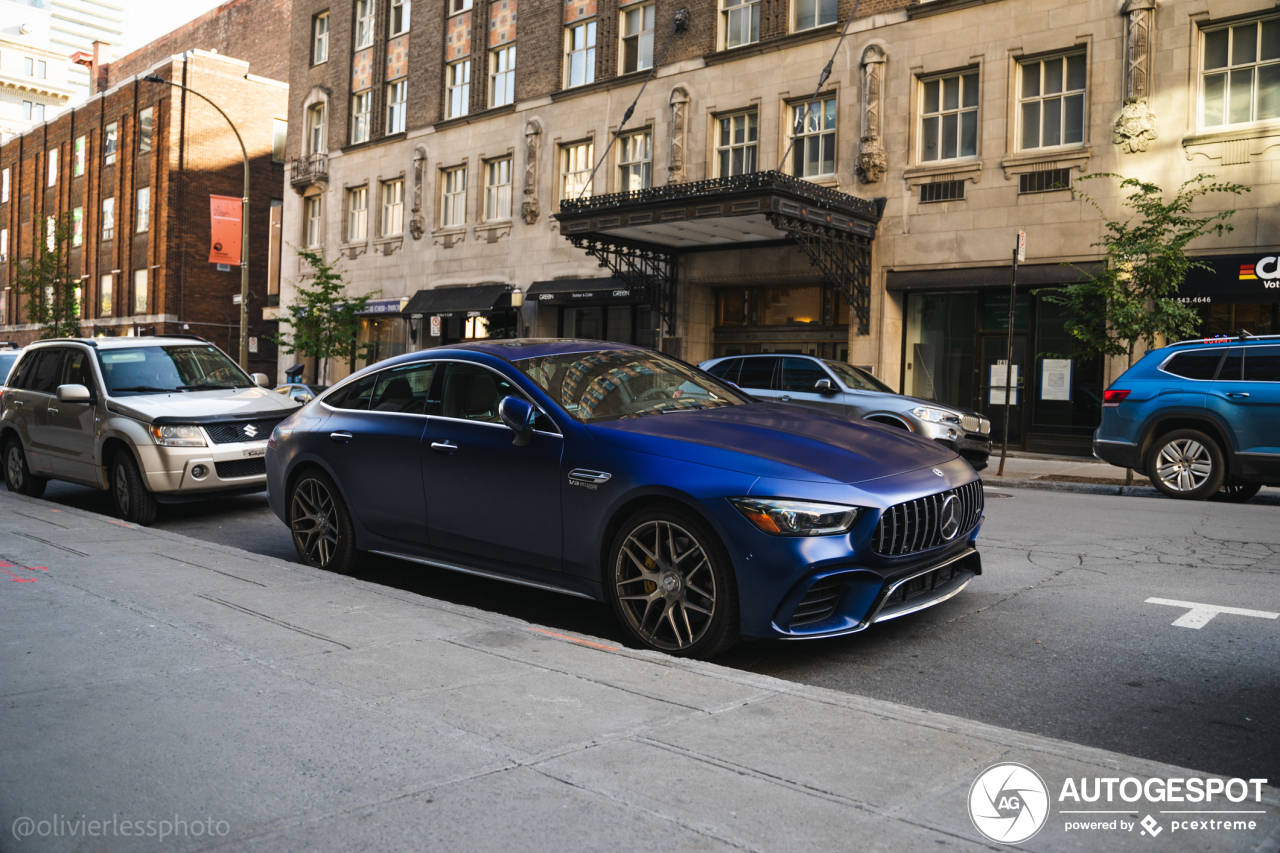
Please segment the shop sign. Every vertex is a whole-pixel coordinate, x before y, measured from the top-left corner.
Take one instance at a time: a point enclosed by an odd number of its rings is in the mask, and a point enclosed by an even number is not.
[[[367,303],[365,309],[359,313],[366,314],[375,314],[400,313],[401,307],[401,299],[392,299],[372,300]]]
[[[1280,253],[1271,252],[1195,259],[1205,264],[1208,268],[1195,268],[1189,271],[1177,297],[1178,301],[1189,304],[1234,303],[1280,303]]]

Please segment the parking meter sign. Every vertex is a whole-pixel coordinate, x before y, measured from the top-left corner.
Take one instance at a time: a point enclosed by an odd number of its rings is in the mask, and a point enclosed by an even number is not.
[[[437,337],[441,336],[441,317],[437,316],[432,316],[430,322],[430,336]]]

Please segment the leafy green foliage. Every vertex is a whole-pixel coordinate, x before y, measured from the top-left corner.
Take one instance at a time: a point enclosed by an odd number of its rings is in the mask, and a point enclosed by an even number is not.
[[[372,346],[359,344],[360,313],[365,311],[369,302],[379,291],[356,297],[347,295],[345,282],[338,263],[328,261],[320,253],[300,248],[296,253],[312,268],[311,278],[299,280],[295,299],[287,308],[291,332],[276,337],[275,341],[285,353],[320,359],[343,358],[352,366],[358,357],[366,357]]]
[[[24,297],[28,322],[41,326],[40,339],[80,336],[80,281],[70,273],[70,257],[72,230],[70,216],[48,219],[45,239],[37,241],[31,258],[18,262],[14,277],[18,292]]]

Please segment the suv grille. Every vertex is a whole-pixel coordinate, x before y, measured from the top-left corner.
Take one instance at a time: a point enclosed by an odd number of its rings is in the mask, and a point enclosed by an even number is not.
[[[215,466],[218,477],[224,479],[264,475],[266,472],[265,457],[256,457],[248,459],[216,462]]]
[[[216,444],[245,442],[266,440],[274,429],[284,418],[284,416],[250,421],[228,422],[205,425],[205,429],[212,441]]]
[[[955,489],[896,505],[885,511],[877,525],[872,541],[872,548],[876,553],[886,556],[901,556],[937,547],[961,537],[973,528],[981,514],[984,506],[982,483],[978,480]],[[949,496],[955,495],[959,527],[951,539],[943,538],[940,522],[943,504]]]
[[[967,432],[978,432],[980,428],[980,419],[977,415],[962,414],[961,418],[963,429]]]
[[[837,606],[844,580],[841,576],[837,575],[820,580],[813,584],[798,605],[790,620],[790,627],[796,627],[820,622],[830,617]]]

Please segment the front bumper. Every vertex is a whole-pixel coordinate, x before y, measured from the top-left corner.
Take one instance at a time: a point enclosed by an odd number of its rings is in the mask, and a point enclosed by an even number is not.
[[[993,450],[993,443],[990,437],[979,433],[965,431],[959,425],[916,420],[916,430],[920,435],[938,442],[954,450],[969,462],[986,462]]]
[[[152,444],[138,449],[149,490],[159,495],[197,496],[227,491],[253,491],[266,489],[265,457],[266,445],[264,441],[218,444],[202,447],[166,447]]]

